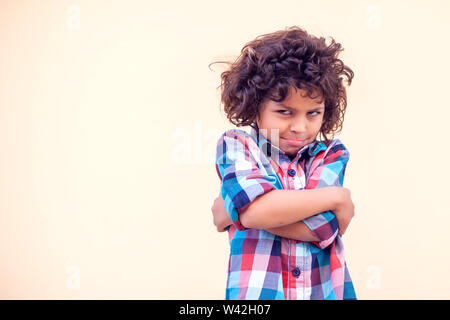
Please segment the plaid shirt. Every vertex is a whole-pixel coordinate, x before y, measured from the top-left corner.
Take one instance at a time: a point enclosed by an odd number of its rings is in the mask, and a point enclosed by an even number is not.
[[[254,122],[250,134],[242,130],[232,129],[222,134],[218,141],[216,155],[216,169],[221,181],[221,194],[225,202],[225,208],[234,223],[228,228],[230,248],[226,293],[226,300],[243,299],[281,300],[310,299],[357,299],[351,278],[345,261],[343,243],[338,232],[338,224],[335,215],[329,210],[302,220],[321,241],[315,242],[305,242],[278,236],[261,229],[246,228],[239,222],[239,214],[257,197],[274,189],[311,189],[329,186],[342,186],[349,153],[340,140],[332,140],[328,145],[317,140],[303,147],[292,160],[282,151],[265,138],[264,131],[260,132]]]

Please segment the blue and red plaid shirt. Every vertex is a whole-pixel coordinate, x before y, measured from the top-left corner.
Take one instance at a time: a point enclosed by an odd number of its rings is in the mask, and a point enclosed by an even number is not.
[[[233,223],[228,229],[230,252],[225,300],[241,299],[262,300],[339,299],[357,299],[351,278],[345,261],[343,243],[338,231],[337,219],[330,210],[302,220],[321,241],[315,242],[305,242],[278,236],[261,229],[246,228],[240,223],[239,215],[255,198],[275,189],[311,189],[329,186],[342,186],[349,153],[340,140],[333,140],[327,144],[317,140],[302,147],[293,159],[270,142],[253,122],[250,134],[241,129],[231,129],[222,134],[218,141],[216,155],[216,168],[221,181],[221,194]]]

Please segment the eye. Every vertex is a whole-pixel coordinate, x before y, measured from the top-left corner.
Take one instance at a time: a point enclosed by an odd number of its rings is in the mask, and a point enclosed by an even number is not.
[[[313,116],[319,115],[321,113],[317,111],[313,111],[313,112],[310,113],[317,113]]]
[[[285,115],[289,115],[287,114],[282,112],[289,112],[289,110],[277,110],[277,114],[278,113]]]

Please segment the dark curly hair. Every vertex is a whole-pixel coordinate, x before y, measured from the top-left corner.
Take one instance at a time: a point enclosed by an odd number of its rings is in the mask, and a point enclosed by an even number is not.
[[[289,88],[294,86],[307,92],[308,97],[314,99],[321,96],[321,102],[325,101],[325,110],[322,125],[320,131],[326,142],[330,141],[327,135],[337,133],[341,131],[347,103],[346,90],[343,83],[343,78],[347,78],[347,84],[350,85],[354,75],[353,71],[338,58],[339,53],[345,49],[332,38],[330,44],[326,45],[326,39],[322,37],[318,38],[309,34],[300,27],[292,26],[276,32],[261,35],[249,42],[242,48],[240,56],[233,62],[217,61],[212,63],[227,63],[230,67],[221,74],[221,101],[229,121],[239,127],[253,124],[259,111],[261,103],[267,98],[279,102],[284,100],[289,92]]]

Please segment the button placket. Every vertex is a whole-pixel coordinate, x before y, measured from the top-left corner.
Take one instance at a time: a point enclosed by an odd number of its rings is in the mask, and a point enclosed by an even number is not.
[[[299,278],[299,277],[301,273],[300,269],[297,267],[292,270],[292,274],[295,278]]]
[[[288,171],[288,175],[292,177],[294,177],[296,175],[296,171],[293,169],[289,169]]]

